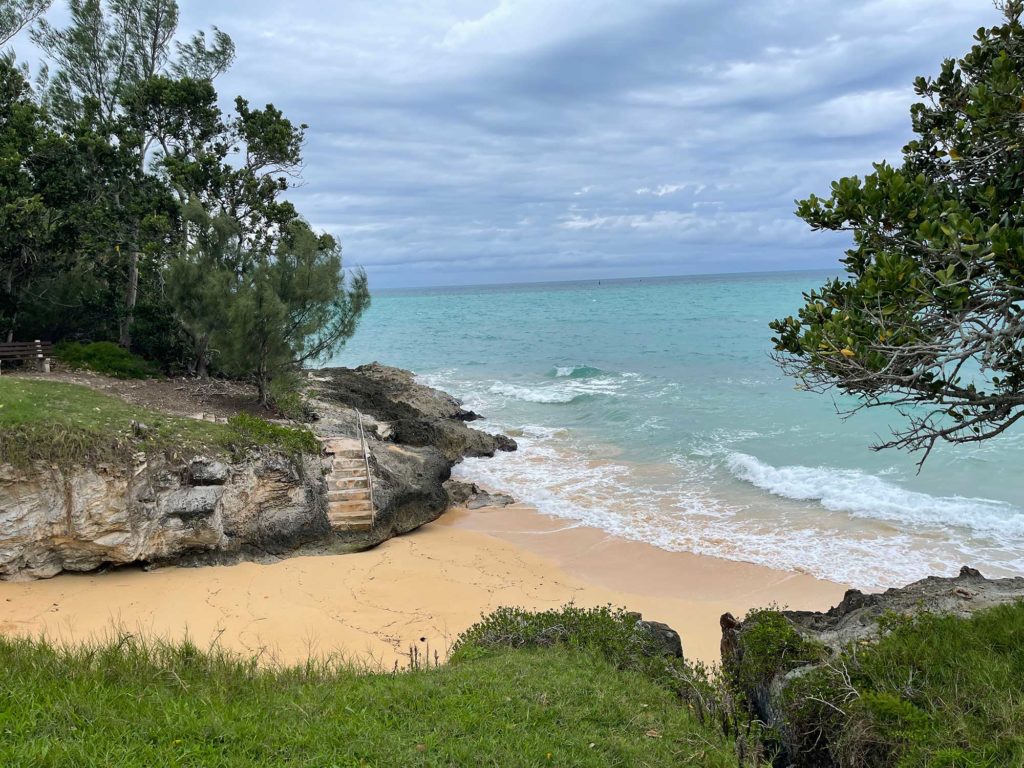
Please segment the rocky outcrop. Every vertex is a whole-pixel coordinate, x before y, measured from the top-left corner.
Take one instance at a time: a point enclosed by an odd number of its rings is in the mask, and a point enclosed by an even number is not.
[[[807,734],[816,731],[797,721],[803,711],[798,705],[804,695],[796,692],[816,673],[830,671],[844,653],[878,638],[884,630],[882,618],[894,616],[911,617],[924,613],[967,618],[978,611],[1024,600],[1024,578],[987,579],[976,570],[965,566],[955,578],[929,577],[902,588],[891,589],[879,594],[866,594],[856,590],[848,591],[841,603],[824,613],[800,611],[760,611],[741,622],[728,613],[721,617],[723,666],[736,696],[748,706],[750,713],[778,736],[779,765],[832,765],[818,754],[825,749],[827,740],[816,736],[814,745],[807,744]]]
[[[839,604],[825,613],[796,611],[783,611],[784,615],[802,636],[822,644],[831,649],[838,650],[851,644],[874,638],[879,632],[878,619],[886,614],[913,615],[922,612],[966,618],[977,611],[1003,604],[1024,600],[1024,578],[987,579],[976,569],[963,567],[955,578],[929,577],[902,588],[894,588],[878,594],[866,594],[856,590],[849,590]]]
[[[476,484],[451,479],[444,483],[444,487],[448,494],[450,504],[454,506],[462,506],[472,510],[497,507],[506,507],[515,503],[514,498],[506,494],[492,493],[481,488]]]
[[[211,457],[197,457],[187,463],[174,463],[158,457],[140,457],[130,466],[107,465],[61,470],[50,467],[23,469],[0,465],[0,579],[50,577],[62,571],[87,571],[110,565],[221,561],[243,557],[273,557],[326,538],[329,530],[323,505],[322,476],[316,458],[300,462],[269,453],[230,464]]]
[[[315,429],[323,436],[359,437],[359,417],[367,443],[376,517],[372,530],[346,533],[340,546],[359,550],[414,529],[439,517],[451,505],[465,501],[449,494],[452,467],[466,457],[493,457],[496,452],[516,450],[516,442],[507,436],[487,433],[467,426],[467,422],[479,420],[480,416],[464,409],[459,401],[446,393],[416,383],[411,372],[374,363],[354,369],[332,368],[311,372],[309,378],[313,406],[320,417]]]
[[[312,379],[313,387],[320,401],[356,409],[370,417],[371,432],[381,440],[414,448],[429,448],[439,452],[453,464],[467,457],[489,457],[500,451],[515,451],[517,446],[514,440],[504,435],[490,434],[467,426],[466,422],[478,420],[480,416],[463,408],[461,402],[444,392],[416,383],[411,372],[373,362],[355,369],[336,368],[317,370]]]
[[[39,466],[26,470],[0,464],[0,579],[50,577],[62,571],[87,571],[110,565],[171,563],[191,565],[247,559],[268,559],[295,553],[339,552],[365,549],[436,519],[452,504],[446,487],[453,465],[467,456],[492,456],[496,451],[516,449],[514,440],[467,427],[467,422],[479,419],[448,394],[417,384],[409,372],[374,364],[354,370],[338,369],[311,372],[312,402],[320,418],[315,427],[321,436],[366,437],[375,516],[370,530],[333,531],[327,517],[326,459],[311,456],[299,461],[268,452],[231,462],[222,457],[199,456],[185,463],[140,454],[132,465],[60,468]]]

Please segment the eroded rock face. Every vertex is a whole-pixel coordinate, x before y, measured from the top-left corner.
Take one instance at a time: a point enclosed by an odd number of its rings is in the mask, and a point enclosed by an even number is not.
[[[455,463],[467,456],[488,456],[517,447],[510,438],[470,429],[465,423],[478,418],[445,393],[415,383],[410,372],[375,364],[357,369],[329,369],[311,373],[314,408],[321,417],[314,428],[323,436],[360,437],[360,423],[367,442],[375,515],[371,530],[332,530],[327,517],[326,459],[311,456],[298,465],[286,457],[268,453],[235,463],[202,455],[183,463],[139,456],[134,465],[23,471],[0,465],[0,579],[50,577],[62,571],[90,571],[104,566],[134,563],[197,565],[246,559],[263,560],[296,553],[340,552],[366,549],[436,519],[453,503],[445,487]]]
[[[328,536],[329,530],[323,505],[322,474],[317,460],[309,459],[302,467],[281,456],[267,455],[229,465],[221,461],[200,456],[183,465],[152,458],[122,467],[108,465],[63,471],[49,468],[22,470],[0,465],[0,579],[50,577],[62,571],[89,571],[106,565],[223,560],[246,555],[283,553]]]

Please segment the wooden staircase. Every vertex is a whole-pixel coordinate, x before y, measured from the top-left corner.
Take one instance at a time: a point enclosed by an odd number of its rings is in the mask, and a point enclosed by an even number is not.
[[[358,440],[347,438],[329,437],[321,439],[325,454],[331,457],[331,467],[326,479],[328,488],[328,518],[333,531],[342,533],[372,530],[374,518],[374,510],[372,494],[372,485],[365,445],[365,438]]]

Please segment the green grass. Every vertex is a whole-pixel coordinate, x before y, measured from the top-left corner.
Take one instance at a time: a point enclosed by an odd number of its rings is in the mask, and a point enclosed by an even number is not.
[[[244,414],[232,418],[227,425],[169,416],[131,405],[118,398],[76,385],[7,376],[0,378],[0,461],[20,466],[43,462],[63,466],[127,461],[136,452],[151,454],[162,452],[173,457],[188,457],[198,452],[211,452],[224,455],[239,455],[252,448],[266,448],[293,455],[319,452],[319,443],[309,430],[287,428]]]
[[[849,714],[839,746],[840,754],[863,755],[862,764],[906,768],[913,766],[958,768],[1024,766],[1024,604],[1017,603],[982,612],[967,620],[923,614],[915,619],[892,619],[889,634],[866,652],[850,652],[844,662],[859,695],[846,706]]]
[[[62,652],[30,641],[0,639],[0,765],[79,768],[145,766],[461,766],[737,766],[731,745],[700,727],[672,693],[638,672],[618,669],[599,655],[566,647],[506,650],[440,668],[385,674],[367,674],[325,664],[276,671],[189,646],[146,646],[134,641]]]
[[[999,768],[1024,765],[1024,602],[981,611],[968,620],[922,613],[916,617],[889,617],[883,620],[884,635],[876,642],[853,645],[836,658],[788,682],[780,701],[789,743],[797,745],[794,766],[836,765],[851,768]],[[773,666],[781,672],[800,665],[797,659],[816,660],[805,644],[793,642],[780,627],[781,614],[760,611],[769,641],[759,646],[742,646],[752,669]]]
[[[114,342],[96,342],[85,344],[70,342],[60,342],[55,348],[55,355],[63,362],[73,368],[83,368],[114,377],[128,379],[140,379],[156,377],[160,375],[159,369],[152,363],[126,350]]]

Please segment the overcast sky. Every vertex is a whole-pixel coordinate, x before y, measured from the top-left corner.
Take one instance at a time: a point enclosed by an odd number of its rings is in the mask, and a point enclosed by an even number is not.
[[[967,51],[974,30],[997,19],[990,0],[347,0],[341,3],[306,0],[182,0],[182,34],[215,24],[233,36],[239,52],[235,67],[217,83],[226,104],[238,93],[258,104],[272,101],[296,121],[310,124],[303,187],[291,195],[310,222],[339,236],[347,263],[366,267],[373,288],[815,268],[835,266],[845,240],[811,232],[792,214],[795,198],[826,191],[833,178],[864,173],[877,159],[896,161],[908,137],[913,76],[936,73],[941,60]]]

